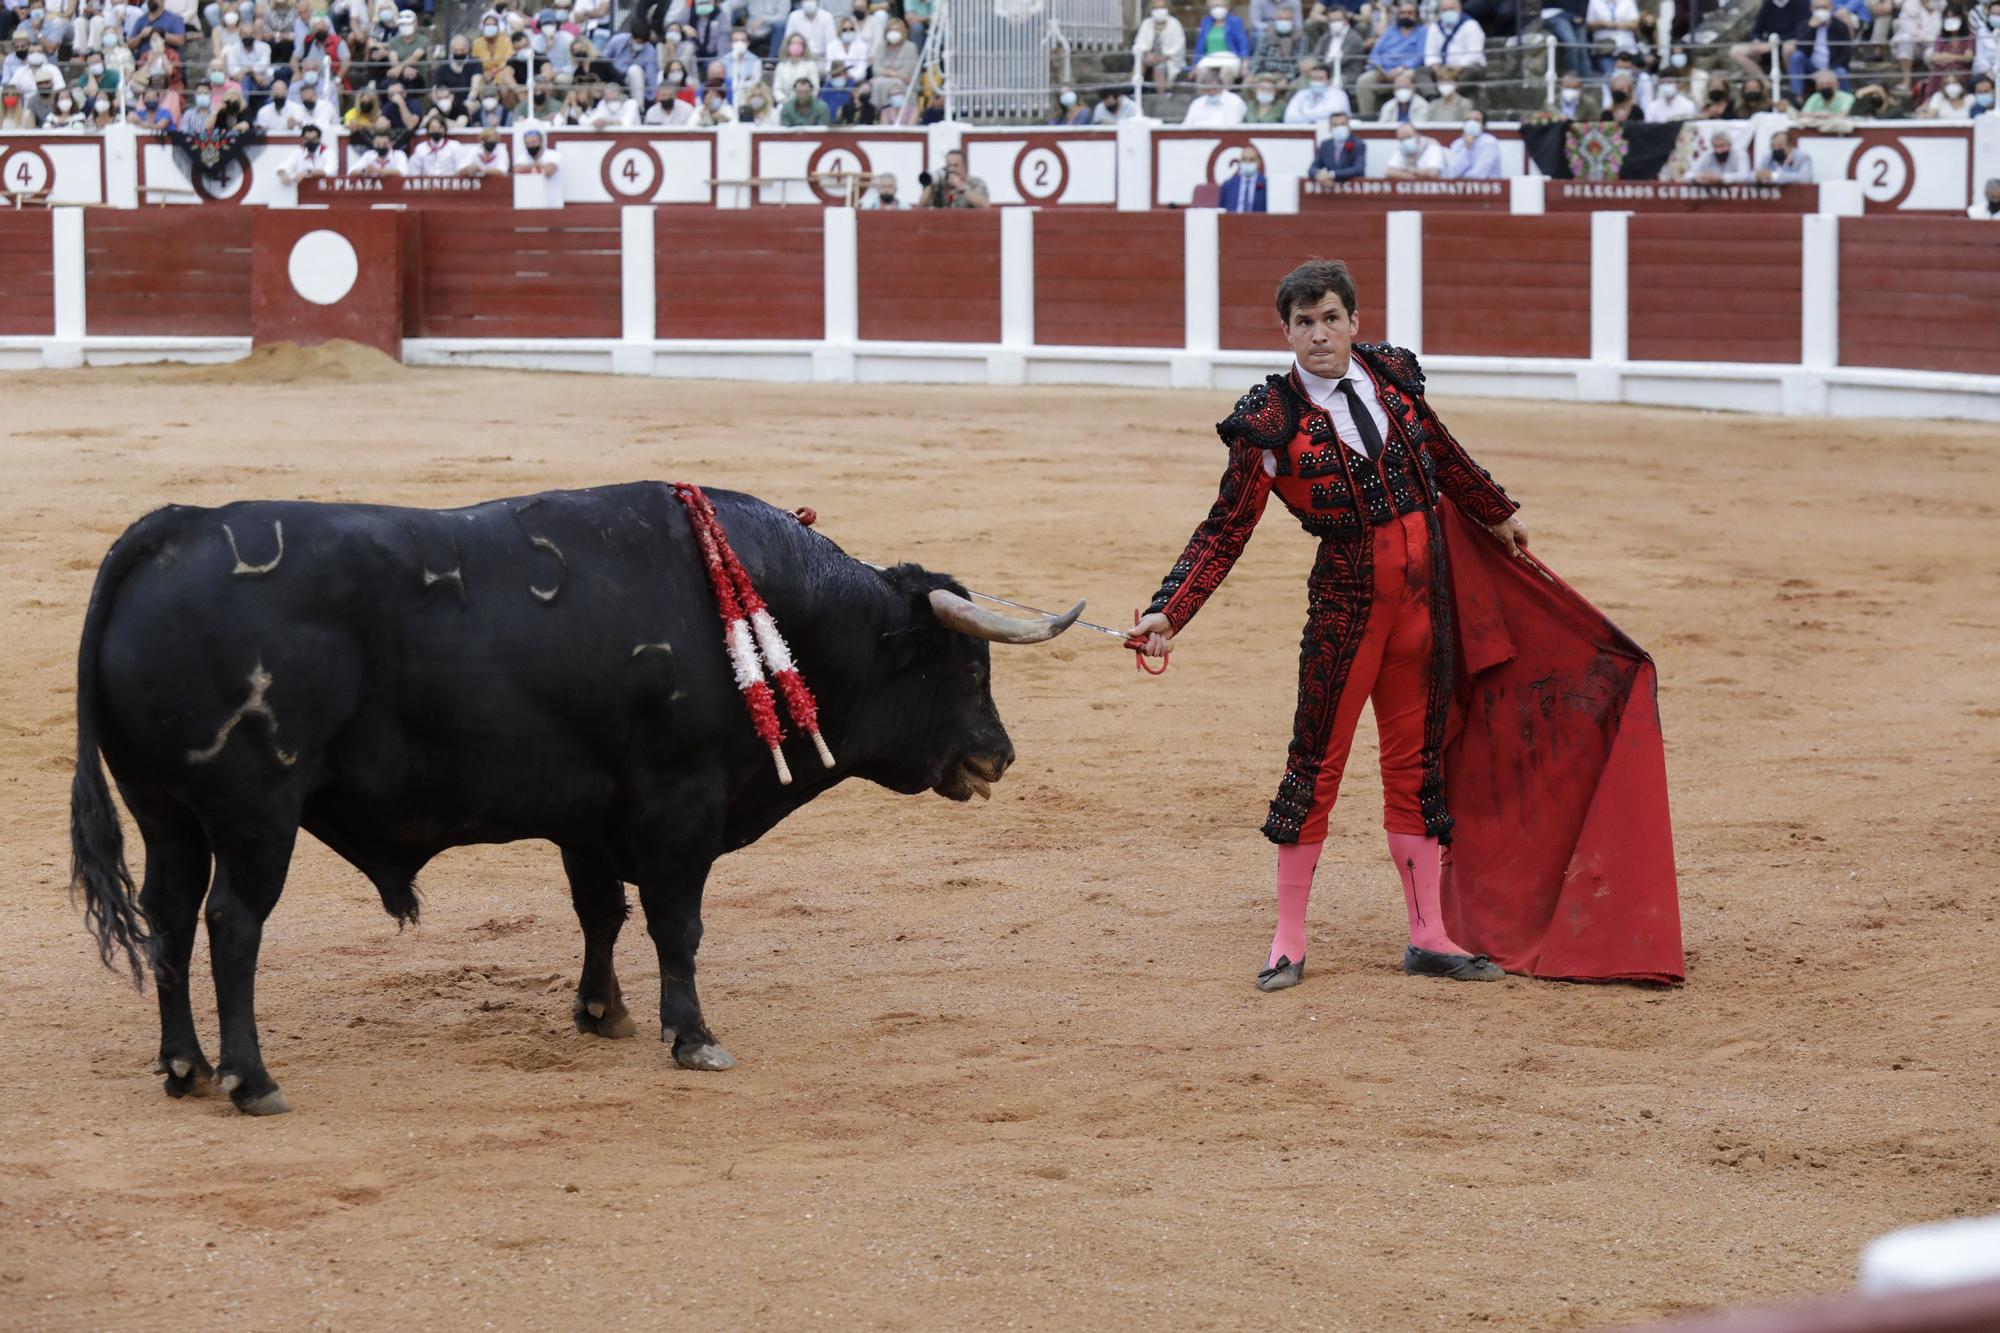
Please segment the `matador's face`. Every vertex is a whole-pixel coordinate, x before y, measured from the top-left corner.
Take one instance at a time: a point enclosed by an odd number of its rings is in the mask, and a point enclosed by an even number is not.
[[[1284,332],[1301,367],[1316,375],[1333,378],[1345,373],[1352,344],[1358,334],[1358,313],[1347,310],[1339,294],[1329,293],[1315,302],[1295,304]]]

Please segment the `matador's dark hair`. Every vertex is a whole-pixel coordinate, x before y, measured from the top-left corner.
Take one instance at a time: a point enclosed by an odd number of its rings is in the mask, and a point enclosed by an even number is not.
[[[1337,295],[1350,316],[1357,311],[1357,293],[1351,273],[1343,261],[1309,260],[1284,277],[1277,287],[1275,305],[1282,322],[1289,323],[1293,311],[1298,304],[1314,305],[1329,294]]]

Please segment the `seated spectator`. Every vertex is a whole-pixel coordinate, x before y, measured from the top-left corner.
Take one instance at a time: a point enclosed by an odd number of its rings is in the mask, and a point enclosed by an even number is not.
[[[1252,53],[1248,35],[1241,20],[1231,11],[1227,3],[1218,2],[1212,5],[1202,21],[1191,55],[1190,71],[1199,79],[1202,71],[1214,71],[1225,85],[1241,79]]]
[[[1632,52],[1637,50],[1640,15],[1636,0],[1587,0],[1586,23],[1600,73],[1608,78],[1613,71],[1616,54],[1621,51]]]
[[[456,176],[464,163],[459,146],[448,138],[446,121],[433,114],[425,119],[422,133],[408,154],[407,174],[412,176],[431,177]]]
[[[1634,102],[1641,107],[1653,99],[1652,76],[1640,65],[1637,52],[1620,50],[1613,53],[1612,77],[1622,72],[1630,79]],[[1610,78],[1606,77],[1600,94],[1605,101],[1609,101],[1610,87]]]
[[[545,178],[549,207],[561,207],[563,202],[560,171],[560,158],[555,149],[546,145],[542,130],[529,127],[522,136],[522,159],[515,163],[515,174],[539,175]]]
[[[1477,111],[1477,107],[1457,83],[1447,80],[1436,85],[1437,96],[1429,100],[1425,110],[1424,119],[1426,123],[1459,123]]]
[[[1954,74],[1918,108],[1917,115],[1925,119],[1970,120],[1977,113],[1978,106],[1960,77]]]
[[[468,128],[479,130],[489,128],[498,129],[510,124],[512,117],[512,110],[499,94],[501,90],[489,89],[479,98],[468,119]]]
[[[1987,180],[1983,196],[1977,199],[1968,207],[1967,214],[1969,218],[2000,221],[2000,178]]]
[[[835,114],[835,124],[845,126],[866,126],[880,123],[881,109],[874,104],[872,86],[865,83],[856,88],[853,95]]]
[[[1789,131],[1777,130],[1771,137],[1767,151],[1753,176],[1757,183],[1787,185],[1813,183],[1815,179],[1812,158],[1796,149]]]
[[[471,58],[479,62],[486,79],[497,79],[501,70],[513,57],[513,44],[511,38],[505,31],[498,12],[490,10],[481,16],[478,36],[471,41],[469,48]]]
[[[463,35],[451,37],[448,58],[431,70],[431,83],[434,88],[443,89],[461,100],[471,97],[475,80],[483,78],[483,67],[470,57],[470,43]]]
[[[38,128],[37,120],[18,87],[11,83],[0,85],[0,130],[33,130]]]
[[[844,69],[846,78],[852,83],[859,83],[868,77],[870,43],[860,30],[860,25],[851,17],[840,20],[836,37],[827,54],[829,73],[836,67]]]
[[[666,89],[669,94],[693,107],[698,99],[687,70],[677,61],[669,63],[655,85],[656,89]]]
[[[1296,21],[1296,12],[1290,4],[1277,4],[1273,19],[1260,35],[1250,61],[1250,72],[1254,75],[1270,75],[1283,82],[1288,82],[1308,57],[1306,40]]]
[[[157,35],[166,46],[177,52],[184,47],[186,40],[186,25],[182,17],[166,7],[163,0],[146,0],[144,7],[133,14],[124,33],[125,42],[134,53],[147,49],[151,38]]]
[[[966,155],[962,149],[952,149],[946,153],[943,171],[928,182],[920,206],[937,208],[958,207],[986,207],[986,185],[980,178],[968,176]],[[971,197],[976,193],[979,197],[976,202]]]
[[[1747,181],[1752,177],[1744,149],[1728,129],[1717,128],[1710,137],[1709,144],[1690,166],[1686,179],[1692,183],[1714,185]]]
[[[700,124],[703,106],[692,106],[678,98],[675,88],[663,83],[656,91],[642,118],[644,125],[659,127],[674,127]]]
[[[1557,109],[1564,118],[1573,121],[1595,121],[1601,117],[1601,106],[1595,95],[1583,88],[1580,76],[1573,72],[1566,72],[1561,77],[1558,92]]]
[[[1073,88],[1064,87],[1059,90],[1057,97],[1057,109],[1048,124],[1060,126],[1074,126],[1087,125],[1090,121],[1090,108],[1080,105],[1078,96]]]
[[[1239,158],[1236,172],[1221,186],[1219,204],[1221,211],[1235,213],[1268,212],[1267,192],[1268,180],[1262,170],[1261,154],[1254,148],[1245,148]]]
[[[1644,108],[1646,122],[1657,123],[1680,121],[1694,118],[1697,112],[1696,104],[1683,93],[1677,80],[1662,76],[1656,85],[1656,95]]]
[[[1699,112],[1698,119],[1722,119],[1739,118],[1734,99],[1734,91],[1726,79],[1718,76],[1710,79],[1704,103]]]
[[[1337,111],[1330,118],[1326,137],[1317,145],[1310,172],[1313,181],[1323,185],[1346,180],[1361,178],[1366,175],[1367,157],[1365,146],[1352,132],[1347,113]]]
[[[780,122],[779,114],[772,91],[761,82],[750,86],[739,108],[739,123],[746,122],[759,127],[776,127]]]
[[[1769,66],[1774,43],[1780,48],[1782,61],[1790,63],[1802,40],[1807,40],[1810,13],[1809,0],[1763,0],[1750,29],[1752,40],[1731,45],[1729,56],[1747,74],[1755,76]]]
[[[1913,91],[1913,72],[1918,56],[1927,54],[1941,35],[1943,5],[1932,0],[1900,0],[1893,24],[1890,46],[1891,54],[1901,68],[1901,89],[1906,95]]]
[[[1602,116],[1602,120],[1620,124],[1644,122],[1647,117],[1635,99],[1630,76],[1621,72],[1612,76],[1610,87],[1610,102]]]
[[[393,82],[386,90],[382,108],[383,117],[391,123],[392,136],[400,143],[406,143],[415,132],[421,121],[420,111],[401,82]]]
[[[916,87],[921,54],[908,39],[907,29],[901,20],[891,18],[884,25],[880,44],[871,48],[870,75],[874,96],[878,104],[888,104],[894,97],[910,95]]]
[[[309,120],[300,128],[301,144],[277,169],[278,179],[287,184],[293,184],[310,177],[330,177],[337,174],[337,158],[332,146],[323,142],[321,126]]]
[[[934,9],[934,0],[903,0],[903,19],[907,27],[909,41],[913,47],[921,50],[925,42]]]
[[[740,107],[748,89],[762,80],[762,62],[752,50],[749,36],[745,30],[739,29],[732,36],[729,54],[722,61],[726,88],[733,105]]]
[[[214,120],[215,96],[209,86],[198,86],[194,93],[193,104],[183,112],[178,127],[183,132],[189,134],[199,134],[211,128]]]
[[[1425,30],[1424,66],[1434,82],[1440,86],[1447,83],[1464,84],[1473,82],[1483,74],[1486,63],[1485,47],[1486,33],[1478,20],[1465,15],[1460,0],[1439,0],[1436,18]]]
[[[823,61],[829,48],[838,35],[834,17],[822,8],[818,0],[801,0],[799,6],[791,12],[786,22],[784,34],[785,50],[790,51],[792,37],[796,35],[804,39],[806,51],[815,62]]]
[[[1347,116],[1351,109],[1348,97],[1333,81],[1330,69],[1324,65],[1316,64],[1309,68],[1306,85],[1290,99],[1283,117],[1285,123],[1296,125],[1317,125],[1334,115]]]
[[[602,50],[602,57],[623,82],[630,97],[637,103],[650,99],[660,83],[661,69],[657,51],[652,43],[638,40],[630,32],[620,31],[612,35]]]
[[[1976,72],[2000,74],[2000,0],[1989,0],[1984,10],[1976,6],[1967,11],[1975,27],[1976,54],[1973,67]]]
[[[1499,179],[1504,175],[1498,141],[1485,131],[1484,113],[1476,110],[1464,121],[1460,138],[1453,143],[1448,151],[1443,179]]]
[[[159,133],[175,128],[177,120],[162,79],[156,79],[143,91],[140,103],[128,107],[128,121],[143,131]],[[10,86],[6,89],[18,98],[21,94],[17,88]]]
[[[1198,75],[1199,94],[1189,106],[1182,123],[1187,126],[1214,127],[1236,126],[1245,122],[1247,109],[1241,97],[1223,86],[1220,74],[1212,67],[1201,69]]]
[[[1386,167],[1385,174],[1389,179],[1439,179],[1448,163],[1442,147],[1433,140],[1419,134],[1412,123],[1406,121],[1399,125],[1397,131],[1397,151]]]
[[[859,208],[869,210],[905,210],[909,204],[898,195],[898,182],[893,173],[881,172],[873,176],[873,188],[862,196],[858,203]]]
[[[1252,78],[1248,97],[1246,101],[1246,123],[1261,124],[1283,123],[1287,103],[1279,96],[1279,79],[1271,74],[1256,74]]]
[[[1315,16],[1324,15],[1317,30],[1312,22],[1308,23],[1308,53],[1330,68],[1337,69],[1336,87],[1355,76],[1348,71],[1360,71],[1366,67],[1373,36],[1370,20],[1355,22],[1346,6],[1353,0],[1334,0],[1335,7],[1324,12],[1317,4],[1312,12]],[[1364,13],[1381,12],[1364,6]],[[1317,38],[1310,36],[1317,31]]]
[[[1747,118],[1777,110],[1786,110],[1784,106],[1774,106],[1765,79],[1761,76],[1744,79],[1741,85],[1738,110],[1741,118]]]
[[[1845,87],[1857,37],[1853,16],[1846,11],[1835,8],[1831,0],[1811,0],[1812,6],[1800,44],[1787,63],[1793,99],[1798,101],[1805,97],[1805,83],[1808,76],[1822,70],[1834,71]]]
[[[775,59],[780,48],[791,11],[789,0],[748,0],[739,14],[740,27],[738,31],[743,37],[746,45],[760,55],[765,55]]]
[[[61,131],[82,130],[87,127],[88,119],[76,94],[67,87],[59,87],[51,102],[49,110],[41,125],[44,130]]]
[[[410,174],[407,156],[394,147],[388,127],[386,123],[375,127],[369,147],[350,157],[347,175],[354,177],[378,178],[387,176],[401,178]]]
[[[1092,124],[1097,126],[1112,125],[1139,115],[1137,99],[1125,95],[1120,89],[1110,88],[1101,93],[1097,105],[1092,112]]]
[[[1558,60],[1562,69],[1582,77],[1589,67],[1589,49],[1584,39],[1583,32],[1588,13],[1588,0],[1543,0],[1540,17],[1543,27],[1558,43]]]
[[[1924,104],[1949,81],[1956,80],[1963,86],[1972,70],[1977,49],[1956,0],[1949,6],[1941,19],[1941,35],[1931,45],[1928,57],[1929,75],[1916,86],[1914,98],[1920,104]]]
[[[831,118],[827,108],[816,96],[813,81],[800,76],[793,81],[793,97],[781,110],[779,124],[785,127],[799,127],[804,126],[823,127],[830,126]]]
[[[784,40],[783,53],[773,72],[772,86],[790,88],[799,80],[806,80],[816,92],[820,81],[821,64],[812,54],[803,34],[791,33]]]
[[[1172,18],[1169,7],[1161,0],[1157,0],[1138,27],[1132,51],[1137,68],[1152,84],[1157,95],[1165,95],[1169,92],[1186,56],[1186,34],[1180,24]]]
[[[313,74],[308,74],[295,94],[295,98],[307,121],[319,125],[325,133],[331,134],[337,125],[334,101],[322,99]]]
[[[84,99],[92,99],[101,94],[115,100],[122,77],[122,71],[108,66],[103,52],[91,51],[84,62],[74,87]]]
[[[1854,94],[1843,89],[1834,70],[1820,70],[1814,75],[1815,91],[1805,100],[1800,117],[1802,123],[1815,126],[1846,118],[1852,113],[1855,100]]]
[[[1996,89],[1994,75],[1983,72],[1974,78],[1974,102],[1973,117],[1995,113],[1995,99]]]
[[[292,134],[306,121],[303,109],[295,102],[290,100],[288,85],[281,79],[273,83],[271,95],[257,111],[254,122],[257,129],[267,136]]]
[[[1393,85],[1400,100],[1407,104],[1409,99],[1400,97],[1405,85],[1414,90],[1420,82],[1426,93],[1435,87],[1431,76],[1424,66],[1425,34],[1418,26],[1418,6],[1415,0],[1396,0],[1394,22],[1377,39],[1369,54],[1367,68],[1361,73],[1356,86],[1356,98],[1363,118],[1377,116],[1385,87]],[[1384,123],[1415,118],[1406,113],[1383,116]]]
[[[1381,105],[1378,121],[1382,124],[1421,123],[1428,120],[1429,101],[1416,94],[1415,76],[1410,70],[1402,70],[1395,77],[1392,97]]]
[[[711,128],[725,124],[734,124],[737,119],[735,110],[728,101],[720,85],[711,84],[704,87],[699,107],[694,114],[694,122],[698,128]],[[657,103],[647,111],[647,124],[655,123],[652,118],[659,109]],[[675,100],[674,107],[681,108],[686,105]]]
[[[503,177],[511,173],[509,152],[497,129],[489,127],[481,130],[478,145],[462,156],[458,175],[470,178]]]

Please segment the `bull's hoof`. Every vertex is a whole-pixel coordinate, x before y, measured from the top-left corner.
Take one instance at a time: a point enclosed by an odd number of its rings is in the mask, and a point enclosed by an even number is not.
[[[246,1114],[261,1116],[283,1114],[291,1109],[288,1102],[270,1076],[260,1068],[247,1076],[238,1072],[226,1070],[222,1072],[217,1082],[222,1091],[226,1092],[237,1109]]]
[[[636,1025],[622,1003],[597,1001],[578,1004],[573,1011],[575,1026],[579,1032],[615,1039],[636,1036]]]
[[[236,1101],[237,1108],[243,1113],[254,1116],[268,1116],[289,1113],[292,1109],[281,1091],[275,1089],[258,1098]]]
[[[153,1071],[166,1074],[162,1087],[168,1095],[177,1099],[190,1096],[203,1097],[211,1095],[215,1090],[213,1069],[201,1057],[163,1056],[155,1064]]]
[[[709,1071],[721,1071],[733,1068],[737,1062],[721,1047],[713,1043],[689,1044],[675,1046],[674,1058],[681,1067],[692,1070]]]

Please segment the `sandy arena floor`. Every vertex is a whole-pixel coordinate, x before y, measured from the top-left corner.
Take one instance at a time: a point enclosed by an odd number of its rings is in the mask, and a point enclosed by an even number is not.
[[[451,852],[427,871],[424,926],[400,937],[365,880],[306,839],[268,933],[258,994],[266,1053],[297,1111],[265,1122],[159,1091],[154,1002],[100,967],[65,892],[75,644],[94,568],[117,531],[157,503],[296,496],[444,506],[552,487],[681,476],[818,508],[824,529],[858,554],[923,560],[989,590],[1120,621],[1154,586],[1212,496],[1226,394],[744,386],[382,368],[291,356],[261,370],[83,372],[6,377],[0,684],[0,1013],[0,1326],[100,1328],[218,1319],[266,1328],[828,1325],[851,1327],[1576,1327],[1844,1287],[1865,1239],[1900,1224],[2000,1209],[1995,812],[2000,802],[2000,451],[1970,428],[1442,400],[1449,422],[1523,502],[1537,550],[1658,655],[1692,976],[1679,993],[1510,981],[1474,988],[1400,977],[1400,894],[1381,847],[1372,760],[1356,763],[1314,905],[1309,983],[1267,998],[1249,984],[1268,940],[1270,851],[1256,830],[1283,754],[1310,541],[1278,512],[1159,681],[1092,636],[996,653],[996,694],[1022,758],[986,806],[846,786],[716,869],[701,960],[707,1017],[742,1067],[725,1075],[679,1072],[657,1042],[579,1037],[567,1016],[582,946],[553,849],[537,844]],[[635,922],[619,964],[636,1015],[658,995],[651,946]],[[195,1012],[216,1054],[203,944]]]

